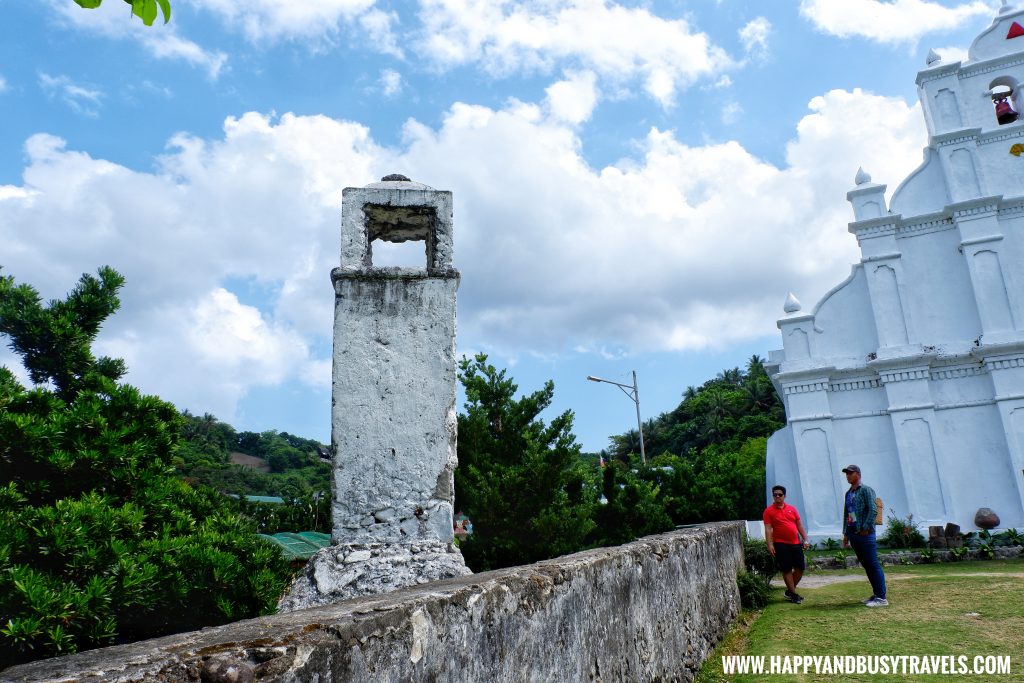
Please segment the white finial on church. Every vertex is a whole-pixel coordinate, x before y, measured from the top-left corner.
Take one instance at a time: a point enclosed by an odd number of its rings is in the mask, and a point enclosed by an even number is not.
[[[799,312],[802,308],[801,304],[791,291],[787,296],[784,305],[784,312],[788,314]]]
[[[871,176],[861,167],[859,167],[855,179],[855,184],[859,186],[871,182]]]
[[[999,11],[1000,15],[1006,13],[1012,10],[1007,0],[1002,0],[1002,5]]]
[[[930,66],[940,61],[941,61],[941,57],[934,49],[930,49],[927,55],[926,60],[926,64]]]

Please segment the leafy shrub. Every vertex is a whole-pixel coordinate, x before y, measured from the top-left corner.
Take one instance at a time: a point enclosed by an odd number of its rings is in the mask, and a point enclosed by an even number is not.
[[[833,538],[829,537],[823,541],[822,546],[824,550],[833,551],[841,549],[841,542]]]
[[[833,557],[837,565],[841,567],[845,567],[846,559],[848,555],[845,551],[841,550],[835,553]]]
[[[104,267],[97,278],[85,275],[67,299],[42,305],[35,289],[0,277],[0,332],[11,336],[11,348],[20,354],[35,388],[23,388],[8,369],[0,367],[0,616],[0,667],[28,660],[202,627],[272,612],[289,573],[277,549],[255,536],[250,523],[231,511],[225,499],[210,489],[195,489],[176,477],[172,466],[181,420],[174,406],[118,382],[127,369],[121,360],[93,357],[90,347],[104,319],[117,309],[121,275]]]
[[[891,548],[913,548],[922,547],[926,544],[924,536],[921,534],[918,523],[914,522],[912,514],[908,514],[905,518],[898,518],[890,511],[886,532],[879,540],[882,544]]]
[[[770,592],[770,579],[757,573],[744,571],[737,574],[737,583],[739,588],[742,606],[747,609],[760,609],[766,606],[769,600]]]
[[[743,540],[743,547],[745,571],[741,571],[737,576],[737,583],[740,591],[742,607],[749,609],[762,609],[768,602],[771,588],[770,581],[776,570],[774,558],[768,551],[766,541],[751,539],[744,535]]]
[[[776,567],[774,558],[769,552],[765,541],[751,539],[744,537],[743,545],[744,557],[744,563],[747,571],[767,578],[769,581],[776,572]]]
[[[936,562],[937,558],[936,555],[935,550],[929,547],[925,547],[920,553],[921,558],[923,563],[930,564]]]
[[[1014,528],[1010,528],[1002,532],[993,536],[993,545],[1000,547],[1008,547],[1024,545],[1024,534]]]
[[[960,547],[950,549],[951,557],[951,561],[962,561],[966,555],[968,551],[967,547],[962,546]]]

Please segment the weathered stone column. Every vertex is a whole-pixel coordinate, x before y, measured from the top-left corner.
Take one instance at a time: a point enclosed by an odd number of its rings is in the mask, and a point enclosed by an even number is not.
[[[453,474],[456,464],[456,372],[455,349],[456,295],[460,277],[452,262],[452,193],[435,190],[401,176],[387,176],[379,183],[343,190],[341,267],[332,270],[335,299],[332,429],[334,465],[332,546],[317,553],[283,599],[279,608],[288,611],[470,573],[453,542]],[[425,268],[373,267],[372,246],[376,240],[391,242],[424,241]]]

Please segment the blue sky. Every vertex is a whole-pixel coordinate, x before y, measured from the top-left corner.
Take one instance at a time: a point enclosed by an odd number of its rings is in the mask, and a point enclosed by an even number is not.
[[[528,391],[553,378],[557,410],[574,409],[578,439],[590,451],[635,425],[633,406],[616,388],[584,381],[589,373],[625,383],[636,368],[644,419],[676,407],[685,388],[780,346],[775,325],[790,290],[808,307],[847,275],[859,252],[845,225],[853,218],[845,199],[859,165],[892,191],[920,161],[926,135],[913,81],[930,48],[956,62],[1001,3],[909,0],[666,1],[538,0],[531,2],[340,0],[172,0],[172,22],[145,28],[119,0],[85,11],[70,0],[0,0],[0,267],[50,297],[63,296],[81,274],[109,264],[127,276],[121,311],[105,325],[98,348],[128,360],[131,382],[196,413],[210,412],[244,430],[279,429],[328,442],[330,425],[331,268],[338,264],[341,188],[366,185],[393,171],[455,194],[455,262],[460,271],[459,352],[486,352]],[[412,263],[400,250],[384,257],[398,264]],[[1,350],[0,363],[15,365],[11,352]]]

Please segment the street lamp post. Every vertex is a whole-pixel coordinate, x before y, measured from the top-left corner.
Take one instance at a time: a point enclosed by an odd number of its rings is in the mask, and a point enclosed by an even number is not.
[[[601,382],[611,384],[618,387],[635,403],[639,435],[641,456],[643,464],[646,465],[646,460],[641,418],[637,380],[635,370],[632,371],[633,382],[632,386],[593,376],[587,376],[586,380],[597,382]]]

